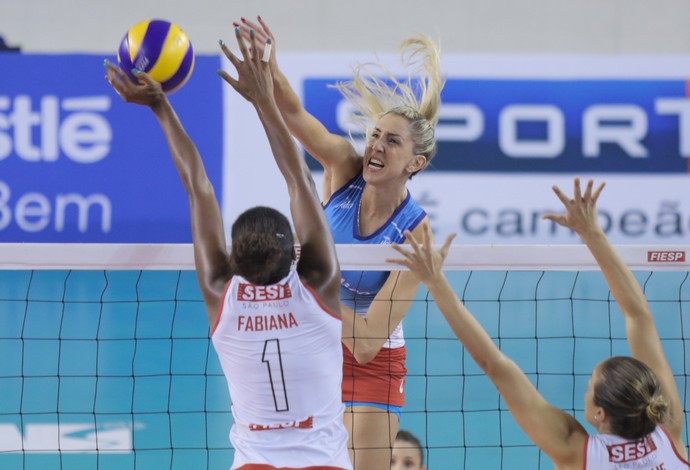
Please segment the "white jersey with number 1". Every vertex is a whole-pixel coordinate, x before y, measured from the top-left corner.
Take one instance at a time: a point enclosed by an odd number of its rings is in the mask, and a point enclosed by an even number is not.
[[[316,466],[350,469],[346,431],[343,424],[344,407],[341,397],[342,366],[341,325],[340,317],[326,308],[315,293],[305,284],[294,270],[277,284],[265,286],[251,284],[240,276],[234,276],[227,286],[217,323],[210,335],[228,383],[235,423],[230,431],[230,439],[235,449],[234,469],[250,463],[293,468]]]

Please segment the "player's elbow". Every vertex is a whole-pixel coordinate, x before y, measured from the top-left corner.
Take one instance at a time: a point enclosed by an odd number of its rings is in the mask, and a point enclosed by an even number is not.
[[[513,368],[517,367],[513,360],[502,353],[498,352],[497,354],[488,355],[476,361],[479,366],[492,381],[494,382],[504,376],[509,374]]]
[[[380,348],[368,341],[363,340],[355,341],[352,353],[356,361],[360,364],[366,364],[375,358]]]
[[[185,188],[190,197],[197,198],[206,198],[211,197],[215,199],[215,193],[214,188],[207,176],[205,172],[191,172],[180,176]]]

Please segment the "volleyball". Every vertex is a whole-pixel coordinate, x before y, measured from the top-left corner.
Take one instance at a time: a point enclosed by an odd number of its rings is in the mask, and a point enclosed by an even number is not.
[[[137,79],[131,71],[134,67],[146,73],[153,79],[160,82],[165,93],[170,93],[180,88],[190,77],[194,67],[194,54],[192,45],[186,33],[176,24],[161,19],[150,19],[141,22],[130,28],[124,36],[120,44],[118,52],[118,61],[120,66],[133,82],[137,84]]]

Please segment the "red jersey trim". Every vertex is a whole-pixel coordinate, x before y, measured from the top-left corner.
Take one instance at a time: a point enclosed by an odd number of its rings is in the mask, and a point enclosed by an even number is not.
[[[675,454],[679,459],[681,462],[685,464],[690,466],[690,462],[682,457],[679,453],[676,447],[674,440],[673,440],[665,426],[664,426],[660,424],[658,425],[662,431],[668,438],[671,444],[673,450]]]
[[[584,446],[584,451],[583,466],[583,470],[586,470],[587,466],[588,447],[590,440],[591,435],[587,435],[586,438]]]
[[[317,303],[321,308],[323,310],[328,314],[334,318],[338,320],[342,321],[341,315],[337,314],[327,307],[325,305],[320,298],[320,296],[316,293],[312,287],[307,284],[300,278],[300,281],[305,288],[312,294],[315,299]]]
[[[212,337],[220,322],[226,297],[231,284],[233,278],[231,277],[226,284],[223,294],[221,298],[222,300],[219,309],[215,324],[212,329],[210,335],[210,337]]]

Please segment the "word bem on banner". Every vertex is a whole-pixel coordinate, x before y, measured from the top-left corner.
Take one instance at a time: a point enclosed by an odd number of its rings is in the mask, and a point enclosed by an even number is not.
[[[103,57],[87,55],[40,55],[0,54],[0,69],[14,72],[0,76],[0,240],[7,242],[190,242],[188,201],[174,167],[164,138],[155,117],[147,110],[121,101],[103,78]],[[221,87],[216,73],[220,58],[197,56],[194,76],[185,88],[171,98],[205,160],[212,182],[220,188],[222,161],[222,100]],[[50,70],[50,80],[45,79],[46,70]],[[199,109],[200,95],[205,105]]]

